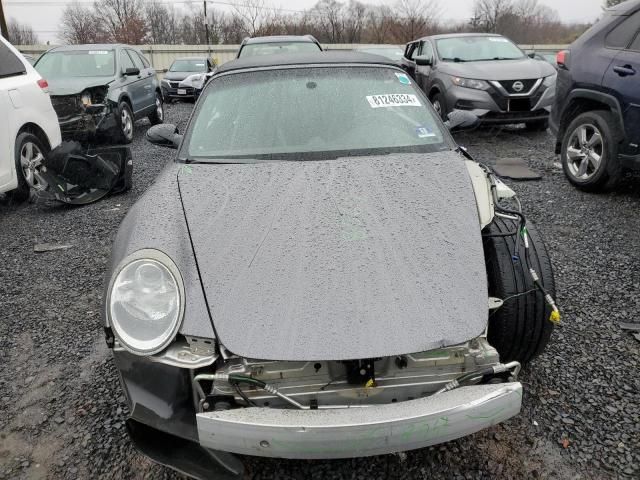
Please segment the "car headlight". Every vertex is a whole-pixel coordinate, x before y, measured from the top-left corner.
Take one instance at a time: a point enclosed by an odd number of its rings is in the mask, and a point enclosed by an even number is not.
[[[544,78],[543,85],[547,87],[549,87],[555,84],[557,79],[557,73],[553,73],[553,74]]]
[[[205,76],[206,75],[200,74],[194,74],[184,79],[180,84],[180,86],[188,86],[196,88],[201,88],[204,82]]]
[[[84,106],[90,106],[92,103],[92,97],[90,92],[88,91],[84,91],[81,95],[81,101]]]
[[[174,340],[182,320],[184,312],[184,286],[179,270],[170,258],[159,250],[145,249],[136,252],[121,263],[111,279],[108,292],[107,309],[108,321],[116,337],[124,348],[132,353],[140,355],[150,355],[160,352]]]
[[[161,81],[161,83],[168,85],[170,85],[170,84],[168,80],[163,78]]]
[[[455,76],[451,76],[452,80],[455,85],[462,87],[481,90],[489,90],[490,86],[487,81],[482,80],[468,79]]]

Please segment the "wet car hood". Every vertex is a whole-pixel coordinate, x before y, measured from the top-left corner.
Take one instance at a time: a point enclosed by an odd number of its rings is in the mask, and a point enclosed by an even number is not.
[[[164,79],[172,81],[181,81],[188,77],[192,75],[200,74],[204,74],[206,72],[167,72],[164,77]]]
[[[467,78],[485,80],[512,80],[535,79],[553,75],[556,71],[553,66],[546,62],[525,57],[526,58],[514,60],[490,61],[460,63],[444,62],[440,64],[439,68],[441,72],[448,74]]]
[[[102,86],[106,86],[114,80],[110,77],[98,76],[100,77],[79,77],[57,78],[47,79],[48,82],[50,95],[57,96],[81,94],[85,89]]]
[[[407,154],[322,161],[219,165],[191,165],[179,172],[178,183],[195,254],[216,334],[227,349],[240,356],[270,360],[340,360],[379,357],[418,352],[463,342],[481,334],[487,322],[487,295],[486,273],[478,217],[472,185],[463,161],[452,152],[423,155]]]

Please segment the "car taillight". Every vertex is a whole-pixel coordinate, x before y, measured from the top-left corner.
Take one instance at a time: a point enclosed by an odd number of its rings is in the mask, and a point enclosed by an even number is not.
[[[38,86],[46,93],[48,93],[48,82],[44,79],[39,79],[37,82]]]
[[[558,52],[556,58],[556,62],[559,67],[566,69],[568,69],[569,65],[570,50],[562,50],[562,51]]]

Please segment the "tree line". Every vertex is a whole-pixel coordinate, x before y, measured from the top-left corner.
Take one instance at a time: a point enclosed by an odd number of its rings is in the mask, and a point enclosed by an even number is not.
[[[239,44],[246,36],[312,34],[322,43],[347,43],[402,44],[425,35],[458,32],[488,32],[506,35],[517,43],[534,44],[547,44],[570,43],[588,28],[588,24],[571,24],[563,22],[555,9],[542,4],[537,0],[474,0],[472,19],[455,22],[447,20],[446,4],[440,0],[396,0],[392,5],[375,5],[356,0],[320,0],[309,10],[298,12],[273,7],[264,0],[239,0],[227,10],[209,7],[205,16],[203,3],[191,3],[181,10],[162,0],[96,0],[92,5],[71,3],[64,9],[58,37],[62,42],[72,44],[93,43],[162,44]],[[37,44],[37,38],[30,27],[11,21],[10,26],[10,42],[17,44]]]

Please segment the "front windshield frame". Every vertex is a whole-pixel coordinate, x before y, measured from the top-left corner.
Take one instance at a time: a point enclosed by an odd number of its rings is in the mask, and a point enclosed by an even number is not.
[[[216,81],[224,77],[246,74],[252,72],[292,70],[315,68],[377,68],[391,70],[399,74],[406,75],[405,71],[399,68],[388,65],[352,63],[340,63],[338,64],[309,64],[278,66],[255,67],[218,73],[209,82],[202,93],[200,100],[192,111],[185,129],[183,138],[178,149],[178,153],[175,160],[176,163],[203,163],[207,164],[226,163],[255,163],[272,160],[288,161],[295,160],[321,160],[353,156],[382,155],[393,153],[434,153],[420,151],[425,145],[403,147],[391,147],[364,149],[360,152],[354,154],[354,150],[330,150],[322,152],[316,152],[264,155],[244,155],[217,157],[212,157],[208,160],[190,158],[189,151],[189,145],[193,134],[194,124],[205,104],[205,99],[215,87]],[[427,108],[439,127],[442,135],[442,145],[446,147],[443,151],[453,151],[458,149],[459,147],[448,129],[442,122],[425,93],[416,84],[415,93],[423,104],[423,108]],[[258,160],[252,157],[263,157]]]
[[[462,63],[501,60],[519,60],[527,57],[524,51],[509,39],[503,36],[485,35],[471,35],[467,36],[454,36],[435,39],[435,48],[439,60],[444,62]],[[504,57],[496,56],[486,56],[478,58],[464,58],[442,53],[442,43],[456,41],[467,42],[472,41],[474,42],[481,41],[508,44],[513,47],[520,54],[517,56]]]
[[[111,77],[115,76],[116,68],[116,49],[96,48],[92,50],[81,49],[73,50],[60,50],[47,52],[41,56],[39,58],[33,66],[43,77],[51,79],[60,78],[81,78],[104,77]],[[113,67],[112,71],[93,73],[86,75],[77,74],[77,72],[72,70],[62,74],[56,74],[49,71],[41,71],[43,61],[47,62],[52,61],[53,56],[79,56],[82,55],[105,55],[109,56]]]
[[[206,59],[178,59],[173,62],[168,71],[171,72],[201,73],[205,73],[207,70],[207,63]],[[179,69],[174,69],[175,64],[188,64],[193,67],[197,67],[197,70],[190,70],[181,68]],[[202,67],[199,66],[200,63],[202,63]]]

